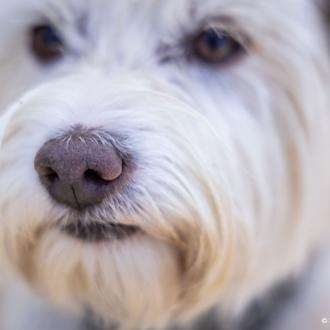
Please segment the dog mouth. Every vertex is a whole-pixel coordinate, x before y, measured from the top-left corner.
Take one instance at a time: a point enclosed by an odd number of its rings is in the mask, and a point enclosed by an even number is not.
[[[116,240],[121,240],[129,237],[138,232],[138,227],[132,225],[128,225],[116,223],[102,223],[92,222],[88,223],[74,222],[61,227],[61,230],[68,235],[76,239],[86,242],[96,243],[98,242]]]

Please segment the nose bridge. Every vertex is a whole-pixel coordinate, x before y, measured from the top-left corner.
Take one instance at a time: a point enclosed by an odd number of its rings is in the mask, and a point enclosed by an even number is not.
[[[98,71],[108,76],[119,76],[121,73],[126,75],[129,73],[134,74],[152,71],[157,65],[156,50],[150,49],[153,46],[150,45],[141,50],[141,44],[134,44],[134,42],[125,44],[123,41],[113,46],[107,46],[108,41],[104,41],[105,44],[98,45],[98,48],[87,54],[82,57],[77,71],[92,71],[90,70]]]
[[[143,70],[134,70],[124,66],[113,68],[108,67],[105,69],[102,63],[98,62],[93,63],[85,62],[77,69],[77,74],[72,76],[72,78],[68,77],[68,84],[65,84],[65,88],[70,90],[70,96],[75,102],[74,107],[78,110],[84,109],[87,103],[90,107],[91,112],[97,106],[107,103],[111,103],[120,95],[125,95],[130,99],[134,92],[151,91],[171,92],[174,88],[164,79],[156,75],[154,69],[151,68]],[[57,86],[54,86],[53,90],[56,93]]]

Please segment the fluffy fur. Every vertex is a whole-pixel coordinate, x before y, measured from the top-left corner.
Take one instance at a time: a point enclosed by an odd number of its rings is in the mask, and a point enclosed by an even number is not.
[[[35,290],[55,304],[82,311],[86,306],[107,322],[118,321],[123,328],[159,328],[175,323],[187,323],[214,305],[235,318],[251,300],[284,278],[300,273],[308,257],[319,246],[329,228],[329,99],[329,63],[325,33],[317,5],[313,0],[265,0],[145,1],[31,0],[27,1],[5,0],[0,12],[1,29],[0,72],[1,98],[2,111],[0,163],[0,237],[2,266],[19,275]],[[68,221],[70,214],[66,208],[53,202],[40,184],[32,163],[38,150],[48,139],[59,136],[77,124],[93,129],[96,135],[106,132],[120,138],[117,142],[120,148],[133,156],[137,167],[128,190],[85,214],[84,221],[112,221],[137,225],[143,230],[137,235],[125,240],[100,243],[86,243],[67,236],[58,229],[57,223]],[[182,39],[197,30],[207,20],[214,20],[246,41],[247,54],[228,66],[215,68],[186,57],[181,45]],[[30,26],[46,19],[56,25],[66,37],[70,50],[64,59],[51,66],[42,65],[31,55],[27,32]]]

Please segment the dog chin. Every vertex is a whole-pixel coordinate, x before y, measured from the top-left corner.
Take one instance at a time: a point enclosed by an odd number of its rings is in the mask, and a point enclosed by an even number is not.
[[[180,293],[180,276],[179,257],[176,250],[169,244],[145,234],[140,230],[134,230],[131,234],[125,233],[125,238],[117,236],[118,229],[107,229],[104,237],[100,240],[96,240],[96,236],[92,239],[70,234],[66,232],[55,230],[51,230],[44,234],[36,245],[31,262],[28,276],[31,283],[37,290],[50,299],[52,303],[70,310],[76,310],[84,312],[86,308],[92,311],[105,322],[117,322],[129,328],[143,326],[161,326],[162,322],[166,323],[173,313],[174,307],[178,301]]]

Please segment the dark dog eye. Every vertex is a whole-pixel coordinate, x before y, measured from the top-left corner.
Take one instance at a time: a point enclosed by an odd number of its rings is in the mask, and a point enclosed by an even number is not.
[[[42,25],[32,28],[32,50],[36,57],[40,60],[44,62],[52,62],[58,59],[63,55],[65,47],[64,43],[60,34],[55,28],[50,25]]]
[[[201,33],[194,39],[193,46],[194,51],[197,57],[205,62],[216,64],[221,64],[229,61],[241,53],[244,49],[240,42],[232,37],[225,31],[218,29],[213,28],[209,28]]]

